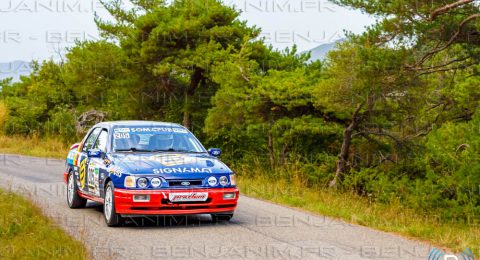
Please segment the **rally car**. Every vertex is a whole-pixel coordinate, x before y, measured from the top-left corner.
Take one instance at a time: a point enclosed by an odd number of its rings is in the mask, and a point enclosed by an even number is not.
[[[219,148],[212,148],[207,151],[194,135],[181,125],[172,123],[137,121],[118,121],[116,122],[104,122],[97,124],[90,129],[81,143],[72,145],[67,157],[64,178],[67,188],[67,203],[70,208],[84,208],[88,200],[104,204],[104,217],[108,226],[118,226],[125,217],[166,215],[211,214],[213,220],[230,220],[236,207],[239,194],[236,184],[235,173],[217,158],[221,153]]]

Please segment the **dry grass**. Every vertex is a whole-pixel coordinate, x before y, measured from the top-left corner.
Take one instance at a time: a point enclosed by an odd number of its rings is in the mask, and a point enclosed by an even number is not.
[[[402,235],[418,240],[427,242],[439,248],[449,249],[458,252],[462,251],[468,248],[478,256],[480,251],[480,227],[477,225],[461,223],[442,223],[433,215],[423,215],[405,207],[398,202],[392,202],[388,205],[370,202],[367,198],[350,193],[338,192],[332,190],[307,188],[292,184],[282,180],[273,181],[262,177],[250,178],[243,178],[239,177],[239,185],[242,193],[251,196],[298,208],[339,219],[352,223]]]
[[[69,147],[59,141],[50,139],[42,139],[35,136],[8,136],[0,135],[0,153],[20,154],[33,156],[54,158],[65,159],[67,155]]]
[[[7,118],[8,114],[8,111],[6,106],[4,102],[5,101],[0,101],[0,129],[4,129],[5,122]],[[1,132],[3,130],[0,130],[0,134]]]

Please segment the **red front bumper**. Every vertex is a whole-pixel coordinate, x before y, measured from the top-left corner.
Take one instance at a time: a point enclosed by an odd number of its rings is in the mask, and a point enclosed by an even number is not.
[[[239,195],[239,192],[237,188],[220,188],[218,189],[206,189],[184,190],[137,190],[115,189],[114,192],[116,213],[124,215],[176,215],[199,214],[217,213],[228,212],[233,212],[236,208]],[[169,194],[177,192],[188,192],[186,191],[204,192],[208,192],[208,197],[207,201],[203,202],[187,203],[189,202],[177,203],[172,203],[168,201]],[[150,202],[133,202],[133,195],[150,195]],[[224,199],[223,194],[228,192],[235,192],[236,194],[235,199]]]

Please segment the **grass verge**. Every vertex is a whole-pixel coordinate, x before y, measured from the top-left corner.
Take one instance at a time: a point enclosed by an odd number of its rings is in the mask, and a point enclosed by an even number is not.
[[[20,154],[33,156],[53,158],[65,159],[67,155],[68,151],[68,147],[62,143],[56,140],[43,139],[33,136],[8,136],[0,135],[0,153]]]
[[[41,210],[27,200],[20,196],[0,189],[0,259],[88,259],[88,253],[82,243],[73,239],[46,217],[42,215]]]
[[[396,233],[413,239],[427,242],[439,248],[448,249],[456,252],[460,252],[468,248],[477,256],[479,256],[480,234],[480,226],[462,223],[449,223],[441,222],[433,215],[423,215],[405,207],[398,202],[392,202],[388,204],[373,203],[366,198],[354,194],[325,189],[318,189],[301,187],[282,180],[273,181],[264,177],[244,178],[239,177],[239,187],[242,193],[250,196],[286,205],[346,221],[347,222],[369,227],[384,231]]]

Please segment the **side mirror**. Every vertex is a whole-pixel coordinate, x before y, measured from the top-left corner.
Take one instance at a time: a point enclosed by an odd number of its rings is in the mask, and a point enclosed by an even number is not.
[[[104,154],[103,153],[101,150],[97,149],[89,149],[87,152],[87,156],[90,158],[102,158]]]
[[[208,153],[212,156],[217,157],[221,155],[221,149],[219,148],[210,148],[209,150],[208,148]]]

